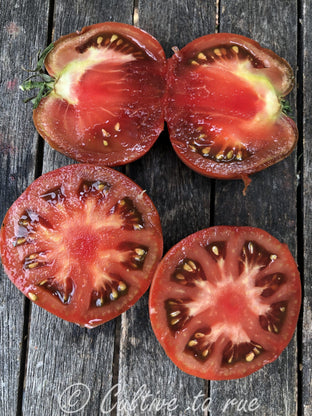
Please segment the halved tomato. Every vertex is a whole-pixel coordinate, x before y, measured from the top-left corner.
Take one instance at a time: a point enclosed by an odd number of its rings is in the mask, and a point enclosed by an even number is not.
[[[183,162],[199,173],[210,177],[228,179],[245,178],[250,174],[265,168],[285,158],[293,149],[297,141],[298,133],[295,123],[283,113],[282,98],[289,93],[293,86],[294,80],[293,72],[287,62],[268,49],[263,48],[256,42],[241,35],[222,33],[203,36],[193,41],[180,50],[175,50],[174,56],[169,60],[167,77],[168,97],[166,116],[171,141],[174,149]]]
[[[290,341],[295,330],[300,309],[301,297],[300,276],[295,262],[287,246],[283,244],[266,232],[256,228],[246,227],[216,226],[193,234],[182,240],[165,255],[158,267],[153,280],[150,292],[150,316],[153,329],[159,341],[172,361],[185,372],[201,378],[215,380],[240,378],[250,374],[276,359],[281,353]]]
[[[45,60],[46,69],[53,80],[47,83],[51,92],[41,100],[33,115],[35,125],[40,135],[54,148],[78,161],[112,166],[126,164],[144,155],[150,148],[158,137],[164,126],[163,97],[165,90],[165,79],[166,61],[164,52],[157,40],[147,33],[135,27],[121,23],[107,22],[85,27],[81,31],[64,36],[57,40]]]
[[[163,242],[159,216],[151,200],[142,189],[121,173],[111,169],[84,164],[63,167],[48,173],[33,182],[15,202],[8,211],[3,222],[0,237],[0,246],[2,261],[6,272],[14,284],[30,299],[50,312],[68,321],[74,322],[82,326],[93,327],[112,319],[126,310],[138,300],[149,287],[155,269],[162,255]]]

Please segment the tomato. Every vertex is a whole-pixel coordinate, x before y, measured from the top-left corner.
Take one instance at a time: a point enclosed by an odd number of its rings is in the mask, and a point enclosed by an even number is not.
[[[172,248],[164,257],[157,268],[150,291],[150,316],[153,329],[160,343],[172,361],[185,372],[201,378],[215,380],[240,378],[250,374],[276,359],[288,344],[295,330],[300,309],[301,293],[300,276],[295,262],[287,246],[262,230],[250,227],[217,226],[200,231],[185,238]]]
[[[111,166],[126,164],[144,155],[154,143],[163,129],[164,124],[163,103],[162,99],[165,89],[165,75],[166,61],[164,52],[157,40],[147,33],[133,26],[112,22],[107,22],[85,27],[80,31],[62,37],[55,42],[53,48],[44,61],[46,68],[53,81],[48,82],[51,92],[41,100],[33,115],[35,125],[40,135],[54,148],[78,161]]]
[[[244,179],[250,174],[265,168],[285,158],[293,149],[297,141],[298,133],[295,123],[283,113],[282,98],[289,93],[293,86],[294,76],[288,63],[271,51],[263,48],[256,42],[243,36],[232,34],[221,33],[204,36],[193,41],[180,50],[176,50],[168,65],[168,100],[166,115],[170,137],[174,150],[184,163],[199,173],[211,177],[223,179]]]
[[[94,327],[116,317],[136,302],[148,288],[155,269],[162,255],[163,242],[159,216],[151,200],[142,189],[121,173],[112,169],[85,164],[79,164],[64,167],[48,173],[35,180],[9,209],[3,221],[0,237],[0,246],[2,261],[6,272],[12,281],[29,299],[50,312],[66,320],[87,327]]]

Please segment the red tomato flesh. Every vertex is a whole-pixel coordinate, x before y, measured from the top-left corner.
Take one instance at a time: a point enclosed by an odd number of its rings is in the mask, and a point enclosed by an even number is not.
[[[150,318],[156,336],[170,358],[178,367],[187,373],[201,378],[215,380],[240,378],[250,374],[276,359],[289,343],[295,330],[300,309],[301,295],[300,277],[294,260],[287,246],[262,230],[250,227],[241,227],[219,226],[200,231],[182,240],[167,253],[157,268],[150,291]]]
[[[145,32],[132,26],[111,22],[86,27],[80,32],[61,37],[47,57],[45,64],[49,74],[55,78],[54,88],[48,96],[42,99],[38,107],[34,111],[34,121],[39,133],[51,146],[63,153],[81,162],[95,163],[110,166],[121,165],[137,159],[147,152],[158,137],[164,127],[163,98],[165,87],[165,72],[166,62],[164,53],[159,43],[151,36]]]
[[[136,160],[149,150],[161,132],[166,121],[174,150],[185,164],[199,173],[211,177],[225,179],[243,179],[247,183],[247,176],[280,161],[290,154],[297,142],[298,131],[294,122],[283,113],[282,99],[292,90],[294,79],[293,73],[287,62],[268,49],[262,48],[257,42],[240,35],[222,33],[203,36],[188,44],[167,60],[160,44],[151,36],[138,28],[120,23],[107,22],[85,27],[82,31],[64,36],[55,42],[54,47],[45,60],[47,71],[55,79],[52,91],[40,101],[39,105],[34,111],[34,121],[39,133],[54,148],[78,161],[110,166],[120,165]]]
[[[179,51],[169,60],[168,73],[168,104],[166,108],[166,119],[172,144],[177,154],[189,167],[206,176],[227,179],[243,178],[284,158],[292,151],[297,141],[298,132],[294,122],[283,113],[281,99],[291,90],[293,83],[293,73],[287,62],[270,51],[262,48],[256,42],[239,35],[221,33],[198,38]]]
[[[162,234],[158,213],[147,194],[129,179],[122,174],[109,168],[81,164],[64,167],[44,175],[31,184],[10,208],[3,222],[0,237],[0,246],[2,262],[9,277],[16,286],[35,303],[63,319],[88,327],[94,327],[116,317],[136,302],[149,287],[155,269],[162,256]]]

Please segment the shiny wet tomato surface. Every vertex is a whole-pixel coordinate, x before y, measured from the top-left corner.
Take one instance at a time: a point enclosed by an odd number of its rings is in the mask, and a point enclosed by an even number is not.
[[[189,374],[206,379],[216,380],[241,378],[258,370],[278,357],[290,341],[295,330],[300,309],[301,295],[300,277],[294,260],[287,246],[281,243],[265,231],[250,227],[217,226],[200,231],[187,237],[175,246],[165,255],[156,271],[150,291],[150,316],[153,329],[158,340],[171,360],[181,369]]]
[[[78,161],[111,166],[120,165],[136,160],[147,152],[156,140],[164,127],[163,103],[162,99],[165,91],[165,76],[166,60],[162,47],[151,35],[133,26],[112,22],[107,22],[86,27],[79,32],[63,36],[54,43],[54,47],[45,60],[45,65],[48,72],[54,79],[53,89],[48,96],[42,99],[39,105],[34,111],[34,121],[40,135],[54,148]]]
[[[180,50],[176,50],[168,65],[168,101],[166,116],[171,142],[177,154],[189,167],[206,176],[224,179],[246,178],[250,174],[263,169],[285,158],[293,149],[297,141],[298,133],[295,123],[283,113],[282,99],[292,89],[294,78],[291,68],[286,61],[269,50],[263,48],[253,40],[234,34],[220,33],[201,37],[188,44]]]
[[[88,327],[94,327],[116,317],[136,302],[149,287],[155,269],[162,255],[162,233],[158,214],[151,200],[142,189],[122,174],[112,169],[83,164],[64,167],[43,175],[30,185],[11,207],[3,221],[0,238],[1,258],[7,274],[14,284],[30,299],[43,308],[64,319]]]

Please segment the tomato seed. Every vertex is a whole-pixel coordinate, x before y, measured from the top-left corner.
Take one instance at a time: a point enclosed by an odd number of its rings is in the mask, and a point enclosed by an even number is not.
[[[119,282],[118,286],[118,290],[121,291],[125,291],[127,289],[127,285],[123,282],[121,282],[123,281]]]
[[[36,301],[38,300],[38,296],[35,294],[31,292],[28,292],[28,296],[32,301]]]
[[[118,37],[116,34],[115,35],[114,33],[111,37],[110,42],[112,43],[119,38]]]
[[[24,237],[20,237],[15,241],[15,245],[18,246],[25,243],[26,242],[26,238]]]
[[[206,55],[202,52],[200,52],[200,54],[199,52],[197,56],[198,58],[199,59],[203,60],[207,60],[207,59]]]
[[[185,271],[192,272],[193,270],[191,266],[187,263],[186,262],[183,266],[183,268]]]
[[[251,362],[255,357],[255,356],[254,352],[252,352],[248,353],[245,357],[245,359],[247,362]]]
[[[215,48],[214,51],[215,55],[219,56],[220,58],[222,55],[222,53],[220,49],[219,48]]]

